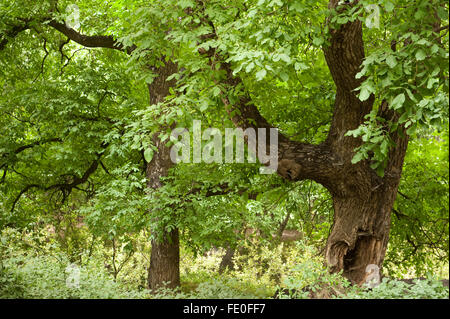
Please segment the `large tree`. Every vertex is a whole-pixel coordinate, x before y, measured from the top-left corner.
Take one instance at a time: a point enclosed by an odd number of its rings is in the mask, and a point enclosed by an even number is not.
[[[47,37],[56,33],[65,38],[53,40],[52,49],[70,62],[63,49],[67,39],[89,48],[106,48],[121,52],[133,71],[149,85],[151,111],[143,110],[154,117],[145,143],[140,143],[148,187],[153,190],[160,189],[172,165],[165,142],[172,127],[186,124],[186,114],[199,113],[211,118],[227,113],[232,123],[242,129],[279,127],[277,174],[290,183],[308,179],[323,185],[333,197],[334,221],[326,248],[326,260],[332,271],[342,271],[347,278],[356,283],[363,281],[367,264],[382,265],[389,238],[390,218],[397,192],[409,138],[421,127],[439,126],[448,112],[448,4],[444,1],[379,1],[375,6],[367,1],[263,1],[194,1],[151,1],[148,5],[119,0],[101,9],[99,22],[84,18],[81,32],[65,24],[63,10],[67,4],[56,1],[42,1],[40,6],[22,10],[28,2],[2,3],[0,8],[5,17],[0,27],[0,50],[10,49],[8,59],[13,55],[16,37],[34,43],[27,50],[42,42],[45,54],[42,63],[42,74],[48,53]],[[154,289],[166,281],[179,285],[179,228],[170,227],[153,206],[152,230],[161,234],[153,240],[149,276],[149,286]],[[37,189],[44,191],[59,190],[65,197],[74,189],[86,183],[102,162],[100,157],[110,145],[98,132],[97,146],[90,154],[90,162],[70,174],[71,178],[64,180],[62,171],[48,175],[44,181],[25,184],[12,201],[13,209],[24,193]],[[8,161],[0,163],[5,176],[16,159],[11,155],[48,143],[59,143],[68,139],[58,135],[32,141],[24,145],[11,144],[5,153]],[[79,118],[113,127],[123,134],[129,127],[121,120],[122,112],[114,113],[115,118],[101,117],[99,112],[94,117],[81,114]],[[79,3],[86,12],[96,12],[94,0]],[[175,209],[176,203],[169,203],[163,213]],[[308,135],[310,123],[316,127],[316,134]],[[224,194],[228,192],[228,185],[220,184]]]
[[[331,0],[323,22],[323,28],[317,35],[311,30],[308,35],[312,42],[306,41],[307,45],[317,44],[321,47],[336,90],[330,126],[325,139],[316,145],[300,142],[280,133],[278,139],[278,174],[290,181],[310,179],[322,184],[332,195],[334,205],[334,221],[326,249],[326,261],[332,271],[343,271],[344,276],[356,283],[364,282],[367,264],[375,264],[381,268],[388,244],[392,208],[396,197],[409,137],[420,124],[430,125],[432,120],[447,114],[448,79],[446,50],[448,43],[442,42],[442,37],[448,34],[448,25],[441,25],[441,19],[447,19],[445,3],[437,1],[419,2],[403,7],[401,2],[383,2],[382,22],[388,32],[367,58],[363,32],[365,18],[360,17],[367,7],[379,13],[381,8],[364,1],[343,1]],[[234,16],[228,20],[213,10],[218,8],[207,2],[198,2],[196,8],[201,21],[200,25],[209,29],[200,31],[199,53],[207,57],[213,70],[222,70],[215,80],[221,90],[221,99],[234,124],[242,129],[274,127],[263,115],[246,87],[248,82],[236,73],[245,67],[246,73],[259,66],[256,76],[262,79],[269,71],[278,72],[285,82],[289,77],[288,71],[273,68],[270,62],[283,60],[286,69],[292,64],[290,54],[297,51],[295,40],[287,41],[304,35],[306,26],[315,22],[303,22],[303,29],[297,33],[286,30],[298,20],[288,20],[291,15],[298,17],[298,12],[313,16],[318,10],[315,1],[287,3],[279,1],[260,1],[249,11],[248,16],[230,9]],[[263,31],[271,35],[276,31],[278,37],[271,49],[283,53],[270,55],[260,43],[248,41],[248,37],[267,43]],[[220,32],[228,31],[235,26],[244,35],[233,37]],[[245,33],[258,31],[254,21],[263,22],[260,33]],[[271,15],[278,11],[285,20]],[[259,46],[262,55],[252,54]],[[410,14],[415,20],[406,22]],[[233,48],[232,44],[246,49]],[[268,62],[266,54],[273,60]],[[313,112],[313,104],[308,107]]]

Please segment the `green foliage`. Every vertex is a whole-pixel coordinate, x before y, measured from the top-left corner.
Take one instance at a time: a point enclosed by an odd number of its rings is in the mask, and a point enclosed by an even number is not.
[[[249,283],[247,283],[239,280],[227,278],[208,278],[197,285],[197,287],[194,291],[188,292],[182,292],[178,289],[159,288],[156,293],[152,295],[152,298],[159,299],[258,299],[267,297],[256,292],[248,291],[243,291],[242,287]]]
[[[182,298],[199,299],[218,298],[236,299],[283,298],[301,299],[310,298],[371,298],[448,298],[448,288],[443,288],[441,282],[434,279],[420,280],[413,285],[398,281],[384,279],[379,286],[371,290],[350,286],[349,282],[337,274],[330,274],[323,265],[315,247],[301,243],[277,246],[274,249],[254,242],[245,244],[245,250],[235,258],[236,270],[220,275],[216,272],[223,252],[210,253],[196,257],[190,251],[182,250],[182,286],[178,289],[161,288],[151,295],[146,289],[137,271],[143,262],[138,259],[129,261],[115,279],[107,263],[111,262],[109,245],[98,245],[90,255],[83,254],[82,263],[78,264],[80,271],[79,287],[67,286],[69,258],[46,233],[20,233],[9,228],[1,233],[2,243],[0,251],[0,298]],[[127,250],[116,251],[116,261],[126,256]],[[135,243],[139,246],[146,238],[140,238]],[[142,274],[146,276],[145,267]],[[35,246],[39,241],[41,246]]]
[[[330,30],[360,19],[363,26],[366,56],[356,77],[362,82],[356,93],[361,101],[376,100],[362,125],[346,133],[347,138],[362,139],[351,163],[366,161],[382,177],[390,151],[397,146],[391,138],[393,133],[408,134],[410,144],[392,217],[392,230],[384,268],[388,274],[397,277],[421,276],[431,271],[445,277],[442,269],[448,265],[448,91],[448,1],[365,0],[330,11],[325,0],[227,0],[78,1],[81,34],[111,36],[133,52],[83,47],[48,25],[50,20],[65,23],[72,0],[0,1],[0,164],[0,228],[2,232],[0,298],[146,298],[146,275],[152,240],[177,227],[181,234],[183,288],[179,291],[162,289],[151,298],[252,298],[271,297],[277,289],[287,289],[290,298],[330,297],[379,298],[442,298],[445,292],[429,280],[410,287],[390,280],[371,291],[357,291],[322,266],[318,252],[323,249],[332,224],[333,204],[328,190],[312,181],[289,183],[276,176],[259,175],[259,164],[177,164],[164,179],[160,189],[147,189],[146,165],[155,158],[154,134],[170,147],[170,127],[192,128],[193,119],[201,119],[203,124],[223,130],[233,125],[224,102],[225,96],[231,104],[248,95],[264,117],[292,140],[320,144],[327,138],[337,91],[322,50],[329,45]],[[170,61],[176,62],[179,71],[169,77],[177,81],[161,104],[149,105],[148,85],[155,81],[155,69]],[[211,261],[200,255],[214,247],[248,251],[235,257],[236,269],[221,277],[216,274],[220,256]],[[65,268],[70,261],[81,266],[81,289],[69,289],[65,283]],[[278,243],[277,236],[282,227],[302,232],[302,243]],[[368,4],[380,7],[379,28],[367,26]],[[223,62],[243,81],[234,87],[224,84]],[[384,102],[396,115],[387,118],[379,112]],[[262,235],[246,238],[244,229],[258,229]],[[432,33],[436,15],[444,29]],[[210,61],[203,52],[214,52]],[[15,34],[17,27],[25,29]]]
[[[352,299],[449,299],[449,288],[443,286],[441,282],[435,279],[431,279],[417,280],[411,285],[401,281],[384,278],[378,286],[370,290],[352,292],[345,295],[345,298]]]
[[[276,298],[285,299],[302,299],[317,298],[321,299],[326,298],[330,298],[344,295],[348,287],[350,287],[350,283],[338,273],[331,274],[327,268],[323,266],[323,263],[318,261],[316,257],[315,258],[307,259],[295,265],[291,270],[289,274],[284,280],[283,285],[279,287]]]
[[[364,144],[358,148],[353,163],[370,157],[372,161],[372,167],[382,176],[389,149],[395,146],[389,138],[389,133],[400,131],[405,127],[407,135],[414,136],[418,129],[423,128],[442,130],[448,125],[449,108],[448,99],[449,86],[448,73],[449,68],[448,49],[448,31],[441,36],[433,30],[436,14],[443,25],[448,25],[448,2],[437,0],[420,2],[415,6],[403,6],[404,10],[396,9],[409,2],[396,1],[395,5],[388,1],[378,1],[385,6],[385,11],[381,16],[381,25],[379,29],[374,28],[368,29],[367,38],[374,40],[375,45],[369,48],[369,52],[362,64],[362,68],[356,77],[363,80],[359,90],[359,97],[361,101],[367,100],[373,93],[377,99],[374,110],[366,117],[367,121],[357,129],[347,132],[350,136],[362,138]],[[391,110],[395,110],[398,114],[398,118],[390,119],[383,118],[377,113],[378,108],[383,102],[387,102]],[[369,1],[360,1],[361,8],[367,5]],[[390,29],[389,33],[382,34],[383,29]],[[350,13],[341,13],[345,16]],[[376,35],[380,40],[375,40]]]
[[[88,299],[97,298],[106,299],[129,298],[144,298],[149,296],[146,290],[130,289],[125,286],[114,281],[113,277],[106,270],[101,259],[91,258],[82,265],[78,264],[80,272],[79,286],[71,286],[67,284],[69,273],[66,266],[72,264],[67,255],[57,250],[55,245],[41,243],[38,250],[24,249],[20,247],[25,241],[19,241],[20,235],[35,241],[40,239],[35,236],[30,237],[24,234],[19,234],[11,230],[2,232],[2,245],[0,251],[1,256],[0,273],[0,298],[5,298],[60,299]]]
[[[448,244],[448,205],[449,177],[448,130],[443,134],[431,134],[424,132],[420,139],[411,142],[406,156],[404,168],[392,217],[392,229],[385,264],[390,276],[401,277],[409,270],[414,270],[414,276],[424,276],[429,272],[439,274],[442,267],[448,268],[449,249]]]

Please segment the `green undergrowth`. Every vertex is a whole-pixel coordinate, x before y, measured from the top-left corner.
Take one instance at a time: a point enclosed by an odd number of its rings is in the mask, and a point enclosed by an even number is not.
[[[172,298],[233,299],[266,299],[270,298],[291,299],[329,298],[350,299],[436,299],[449,297],[449,290],[439,281],[431,276],[427,279],[418,281],[411,285],[401,281],[384,279],[379,286],[372,289],[353,286],[339,274],[331,274],[323,265],[322,258],[315,248],[308,246],[306,242],[276,245],[265,245],[249,242],[245,243],[234,259],[234,267],[219,275],[218,268],[224,251],[220,249],[200,255],[196,255],[182,248],[181,255],[181,287],[174,289],[163,287],[153,294],[145,289],[146,267],[136,267],[139,256],[124,264],[122,271],[115,277],[107,266],[108,246],[102,246],[101,251],[97,250],[81,257],[82,263],[76,263],[51,240],[46,240],[41,237],[9,230],[2,233],[0,255],[0,298],[42,298],[63,299],[96,298],[109,299],[137,298],[146,299]],[[78,284],[74,284],[68,266],[74,263],[79,271]],[[39,242],[39,246],[32,245]]]

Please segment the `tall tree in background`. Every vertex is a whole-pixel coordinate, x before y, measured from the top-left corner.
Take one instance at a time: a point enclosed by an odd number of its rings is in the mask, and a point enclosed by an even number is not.
[[[137,49],[135,45],[126,47],[112,36],[100,35],[91,36],[80,33],[66,23],[51,18],[50,12],[59,12],[56,3],[49,2],[49,14],[43,13],[42,17],[25,18],[21,17],[17,18],[16,25],[10,25],[6,22],[8,28],[1,38],[0,49],[4,49],[8,42],[21,32],[32,29],[38,32],[33,26],[43,22],[67,37],[66,45],[71,40],[87,48],[104,48],[122,51],[130,55]],[[152,241],[150,263],[148,274],[148,284],[150,289],[155,289],[167,282],[170,288],[180,285],[179,270],[179,245],[178,228],[169,232],[165,231],[165,224],[158,229],[162,234],[155,235]],[[167,144],[159,139],[160,132],[155,132],[151,137],[154,150],[149,147],[142,151],[143,159],[146,165],[145,172],[147,179],[147,186],[155,191],[163,185],[162,179],[168,175],[169,169],[173,166],[169,154],[169,148],[164,145]],[[156,66],[148,66],[152,79],[148,85],[150,100],[150,105],[156,105],[163,102],[169,94],[169,88],[175,85],[175,81],[167,78],[177,72],[176,64],[167,59],[156,57]],[[63,202],[74,188],[87,182],[90,177],[100,166],[100,154],[98,157],[81,177],[76,177],[73,182],[48,186],[37,184],[26,185],[14,202],[13,208],[23,194],[35,188],[47,191],[51,189],[61,190],[64,195]],[[62,136],[42,141],[36,142],[35,145],[23,146],[16,150],[16,154],[23,150],[43,144],[55,142],[63,142]],[[62,46],[58,48],[63,56]],[[4,175],[8,168],[5,163]],[[43,42],[48,56],[49,54],[45,46],[47,42]],[[82,161],[81,153],[78,161]],[[161,35],[165,34],[160,28]],[[46,56],[43,61],[44,65]]]
[[[165,283],[171,288],[176,287],[180,285],[180,273],[179,269],[180,257],[179,229],[175,228],[169,231],[165,231],[165,225],[161,225],[162,232],[152,240],[152,245],[148,278],[149,288],[153,290]],[[161,178],[168,176],[169,170],[173,165],[170,156],[170,148],[155,134],[153,138],[153,144],[156,148],[153,157],[147,165],[146,173],[148,187],[156,190],[162,186],[163,182]],[[164,102],[164,98],[169,95],[169,89],[175,85],[175,80],[168,80],[169,76],[177,73],[177,68],[176,64],[170,61],[165,61],[164,65],[157,68],[156,73],[157,75],[149,86],[150,100],[150,104],[153,105]]]

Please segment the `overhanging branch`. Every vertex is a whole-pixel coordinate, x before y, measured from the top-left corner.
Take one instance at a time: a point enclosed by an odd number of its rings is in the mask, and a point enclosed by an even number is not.
[[[29,144],[23,145],[19,147],[11,152],[15,154],[18,154],[26,150],[27,149],[33,148],[33,147],[48,143],[57,142],[62,142],[62,139],[58,138],[48,138],[50,139],[45,139],[36,141]],[[7,157],[10,153],[3,153],[5,154],[1,154],[1,157]]]
[[[126,47],[120,42],[115,39],[111,36],[96,35],[92,36],[85,35],[80,33],[73,29],[68,27],[65,24],[52,20],[47,24],[65,35],[71,40],[85,47],[96,48],[108,48],[126,52],[127,54],[131,54],[136,48],[136,46]]]
[[[277,173],[284,178],[292,181],[296,181],[306,179],[312,179],[322,184],[330,190],[335,187],[333,180],[337,177],[337,170],[340,169],[341,163],[332,153],[327,145],[322,144],[316,145],[294,141],[282,134],[278,132],[278,166]],[[214,47],[207,50],[199,49],[199,53],[209,58],[209,63],[212,69],[217,68],[217,61],[220,61],[220,69],[225,72],[225,77],[221,80],[221,84],[225,86],[225,91],[222,91],[220,95],[226,110],[235,126],[244,130],[252,128],[257,132],[259,128],[263,128],[268,129],[273,127],[260,113],[247,92],[244,91],[235,103],[231,103],[227,96],[227,91],[231,90],[243,85],[242,79],[238,75],[233,75],[233,71],[229,62],[225,62],[227,57],[217,52]],[[209,20],[209,24],[212,28],[212,33],[202,36],[201,41],[217,38],[213,23]],[[270,145],[269,139],[266,140],[266,149],[269,149]],[[258,139],[256,143],[258,146]]]
[[[88,168],[81,177],[73,175],[71,176],[73,177],[72,181],[63,183],[58,183],[47,187],[36,183],[27,185],[16,197],[12,205],[11,211],[14,211],[15,207],[17,203],[23,195],[31,189],[35,188],[40,189],[45,191],[54,190],[60,190],[63,196],[62,203],[70,195],[71,191],[79,185],[86,183],[91,175],[96,171],[100,163],[102,154],[97,152],[97,156],[95,160],[93,160]],[[107,148],[109,144],[104,143],[100,146],[104,149]]]
[[[95,35],[91,36],[80,33],[73,29],[66,26],[66,24],[62,23],[47,17],[48,18],[39,19],[40,22],[46,22],[50,26],[66,36],[71,40],[85,47],[92,48],[108,48],[118,50],[130,54],[137,48],[136,45],[126,47],[114,37],[105,35]],[[2,34],[0,32],[0,51],[4,49],[8,43],[10,39],[14,38],[21,32],[29,29],[31,20],[18,18],[21,23],[14,25],[8,30]]]

